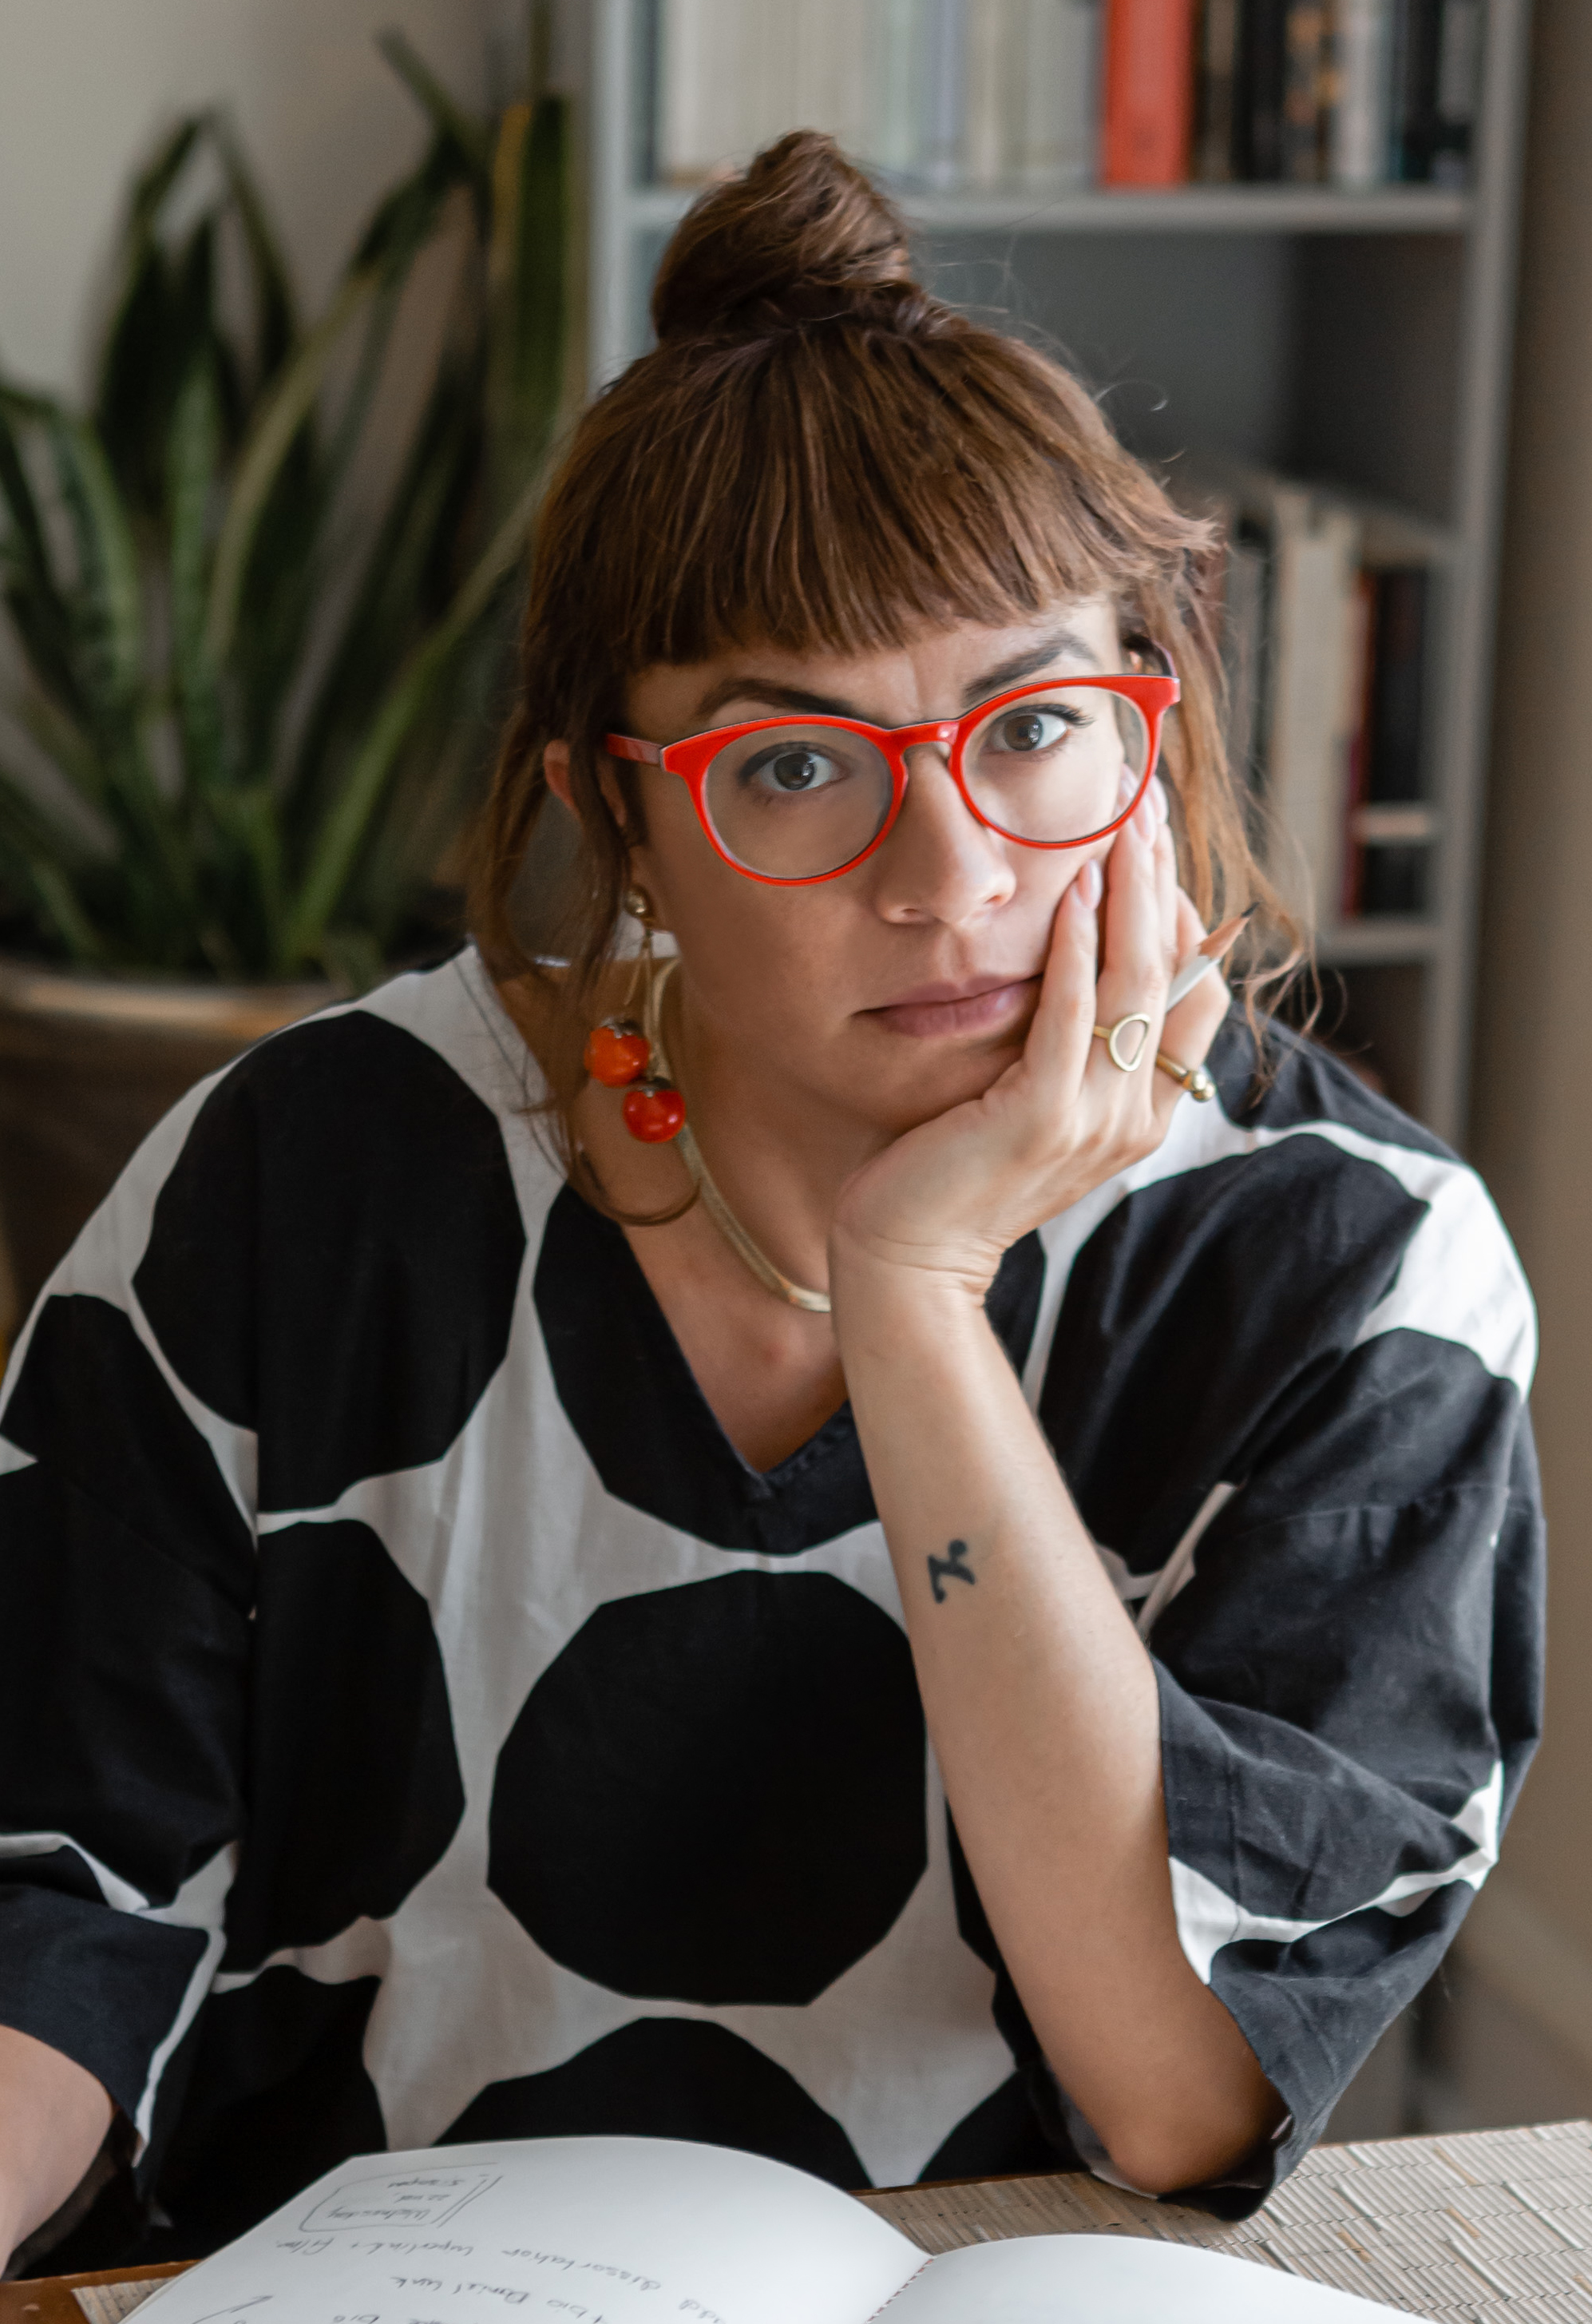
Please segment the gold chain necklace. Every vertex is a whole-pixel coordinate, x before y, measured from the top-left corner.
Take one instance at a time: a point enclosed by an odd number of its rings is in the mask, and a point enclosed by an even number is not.
[[[803,1286],[790,1280],[768,1259],[730,1208],[713,1181],[687,1120],[672,1141],[683,1159],[706,1212],[728,1244],[763,1286],[792,1306],[808,1313],[830,1314],[832,1301],[826,1293]],[[651,1069],[663,1082],[675,1083],[662,1039],[662,1004],[665,990],[676,964],[677,955],[671,955],[659,964],[649,980],[645,1001],[644,1028],[651,1050]]]

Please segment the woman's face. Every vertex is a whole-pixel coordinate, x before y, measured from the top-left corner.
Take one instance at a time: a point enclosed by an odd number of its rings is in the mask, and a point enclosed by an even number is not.
[[[1034,849],[1000,837],[968,812],[939,745],[914,749],[904,807],[883,844],[854,870],[819,884],[782,888],[744,877],[721,859],[702,832],[686,781],[658,767],[639,768],[647,838],[633,853],[634,875],[679,946],[688,1043],[708,1043],[714,1063],[891,1136],[981,1093],[1017,1056],[1032,1016],[1058,900],[1086,862],[1109,847]],[[1118,672],[1125,667],[1115,611],[1102,600],[1063,605],[1046,617],[998,629],[969,624],[925,634],[906,647],[857,657],[805,656],[751,647],[692,667],[654,667],[634,680],[626,706],[630,733],[660,742],[759,716],[829,712],[892,727],[953,716],[1005,689],[1036,679]]]

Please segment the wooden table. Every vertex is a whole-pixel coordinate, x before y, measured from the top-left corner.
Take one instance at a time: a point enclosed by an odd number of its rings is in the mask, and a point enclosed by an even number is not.
[[[987,2239],[1061,2232],[1114,2232],[1200,2244],[1354,2292],[1443,2324],[1592,2324],[1592,2123],[1581,2122],[1317,2148],[1254,2218],[1230,2226],[1188,2209],[1133,2197],[1086,2176],[1071,2174],[962,2182],[867,2192],[858,2198],[932,2254]],[[0,2324],[119,2324],[159,2283],[147,2273],[66,2277],[0,2284]]]

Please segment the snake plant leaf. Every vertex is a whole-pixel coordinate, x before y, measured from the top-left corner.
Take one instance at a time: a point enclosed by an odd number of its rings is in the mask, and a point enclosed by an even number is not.
[[[345,283],[325,316],[281,372],[244,444],[216,550],[207,618],[207,641],[214,661],[224,662],[233,643],[244,570],[266,501],[302,427],[310,417],[327,373],[349,324],[368,303],[376,287],[376,269],[356,272]]]
[[[37,678],[64,706],[75,710],[82,707],[72,655],[72,626],[69,610],[57,579],[48,539],[13,419],[14,400],[0,390],[0,498],[8,523],[0,537],[0,564],[5,570],[5,602]]]
[[[103,761],[90,735],[46,693],[37,688],[29,690],[13,707],[17,722],[54,770],[65,781],[89,833],[102,844],[108,844],[111,830],[106,817],[106,799]]]
[[[134,184],[116,254],[117,301],[99,361],[95,396],[95,420],[113,464],[131,486],[131,496],[141,515],[156,516],[161,497],[164,445],[172,399],[186,364],[173,312],[176,297],[172,271],[157,232],[168,198],[195,154],[205,128],[205,115],[196,114],[179,123]]]
[[[172,666],[187,772],[202,789],[214,793],[225,785],[228,773],[219,681],[205,631],[211,547],[211,516],[216,495],[222,429],[215,377],[207,355],[201,354],[192,364],[172,415],[168,452],[169,600]]]
[[[332,795],[341,761],[367,728],[417,628],[416,614],[431,619],[445,610],[456,579],[447,564],[464,502],[473,488],[479,462],[471,418],[479,408],[480,384],[469,365],[442,366],[365,558],[363,572],[304,726],[288,793],[297,811],[312,817]]]
[[[123,240],[125,247],[147,238],[155,230],[162,207],[191,157],[197,143],[207,124],[207,115],[201,112],[179,121],[146,166],[134,180]]]
[[[544,487],[539,476],[499,529],[445,616],[405,664],[386,697],[327,816],[300,886],[290,926],[285,954],[292,963],[314,957],[343,894],[360,848],[399,753],[458,650],[523,555]]]
[[[382,200],[366,230],[352,271],[376,269],[377,283],[371,313],[365,327],[354,380],[336,420],[326,462],[327,487],[335,493],[363,438],[369,411],[386,369],[388,355],[412,265],[437,232],[448,201],[460,183],[460,166],[450,141],[434,141],[416,170]]]
[[[46,918],[54,924],[70,957],[85,967],[100,967],[106,963],[106,945],[83,909],[69,879],[60,866],[41,859],[30,859],[27,867],[29,879]]]
[[[273,380],[298,338],[296,303],[288,268],[264,205],[228,116],[219,113],[211,121],[211,135],[243,232],[252,271],[254,308],[254,361],[256,385],[263,387]]]
[[[130,868],[142,866],[150,878],[160,914],[179,919],[193,908],[193,876],[190,853],[163,799],[144,749],[138,712],[143,661],[143,594],[132,521],[95,427],[44,398],[30,400],[51,450],[60,498],[71,531],[77,570],[66,599],[71,621],[73,662],[84,729],[93,738],[104,776],[99,803],[131,848]]]
[[[142,593],[136,549],[129,514],[94,424],[46,403],[42,416],[61,503],[69,521],[76,556],[76,584],[70,603],[83,652],[82,663],[93,709],[106,721],[124,717],[141,678],[143,655]]]
[[[44,527],[12,420],[11,400],[0,390],[0,490],[13,532],[7,547],[17,558],[31,585],[37,588],[53,588],[54,583]]]
[[[569,246],[570,115],[566,99],[550,93],[531,105],[507,107],[500,134],[494,174],[491,379],[493,438],[501,465],[500,504],[519,492],[540,461],[555,431],[565,396],[571,269]]]
[[[257,963],[269,973],[280,973],[276,945],[283,922],[285,883],[281,827],[276,800],[269,783],[256,783],[221,793],[210,802],[216,838],[225,848],[233,875],[225,923],[227,940],[244,961]]]
[[[225,660],[235,636],[244,573],[269,496],[302,428],[310,417],[345,334],[380,290],[401,283],[437,228],[444,204],[458,180],[458,169],[436,142],[421,165],[382,206],[362,241],[358,256],[327,314],[285,364],[268,396],[243,449],[216,560],[207,626],[210,651],[218,664]]]
[[[57,932],[69,956],[86,965],[98,965],[105,958],[104,945],[78,900],[72,875],[81,868],[85,853],[82,842],[65,830],[40,807],[32,787],[0,763],[0,882],[31,896]]]
[[[171,412],[197,362],[208,361],[213,372],[228,446],[236,446],[244,427],[246,401],[241,364],[227,332],[223,327],[218,304],[217,213],[209,210],[196,222],[179,253],[174,273],[170,347],[170,391],[162,415],[169,432]]]
[[[394,29],[379,35],[377,46],[431,119],[440,138],[449,142],[466,168],[480,199],[483,219],[489,195],[491,145],[486,131],[457,105],[401,31]]]

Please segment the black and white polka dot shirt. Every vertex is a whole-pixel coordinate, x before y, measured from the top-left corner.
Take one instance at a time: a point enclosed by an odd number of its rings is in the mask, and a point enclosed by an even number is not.
[[[948,1821],[858,1436],[846,1409],[770,1473],[752,1471],[718,1428],[621,1232],[561,1183],[526,1111],[535,1071],[473,951],[272,1038],[192,1094],[153,1132],[48,1287],[11,1364],[0,1433],[0,2015],[88,2067],[125,2111],[171,2250],[205,2248],[351,2151],[486,2136],[639,2130],[756,2148],[851,2186],[1070,2164],[1090,2139],[1040,2061]],[[1242,2209],[1303,2149],[1377,2034],[1429,1976],[1489,1867],[1538,1730],[1541,1536],[1524,1398],[1534,1333],[1520,1269],[1480,1184],[1444,1149],[1316,1049],[1289,1042],[1271,1088],[1251,1101],[1252,1047],[1235,1014],[1212,1056],[1222,1102],[1179,1106],[1164,1147],[1008,1252],[989,1305],[1106,1566],[1157,1661],[1173,1894],[1184,1952],[1230,2009],[1291,2113],[1278,2147],[1211,2202]]]

